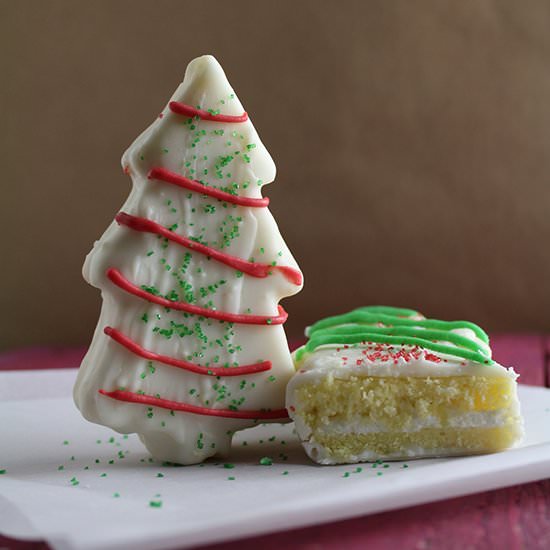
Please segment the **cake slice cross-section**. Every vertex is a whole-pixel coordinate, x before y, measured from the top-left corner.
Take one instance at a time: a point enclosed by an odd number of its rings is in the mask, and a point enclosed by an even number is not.
[[[306,452],[312,460],[321,464],[332,464],[478,454],[501,451],[517,444],[523,435],[523,425],[517,394],[517,375],[512,368],[505,368],[492,359],[488,335],[472,322],[428,319],[414,310],[382,306],[368,306],[319,321],[305,331],[309,341],[294,353],[296,371],[287,388],[287,408]]]

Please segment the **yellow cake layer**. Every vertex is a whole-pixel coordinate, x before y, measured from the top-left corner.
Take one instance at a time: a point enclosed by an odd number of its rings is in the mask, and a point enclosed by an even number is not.
[[[360,418],[362,422],[383,425],[385,429],[400,432],[412,429],[419,419],[433,417],[438,418],[442,427],[448,426],[448,417],[469,412],[482,412],[511,409],[515,402],[515,380],[505,377],[458,376],[452,377],[361,377],[353,376],[343,379],[328,376],[320,380],[297,387],[294,401],[297,415],[301,416],[305,424],[314,431],[319,427],[356,421]],[[515,422],[515,408],[509,412],[514,418],[509,420]]]
[[[360,456],[365,452],[381,457],[405,458],[411,455],[406,451],[422,449],[421,456],[472,454],[494,452],[506,449],[514,444],[519,434],[517,426],[501,426],[488,428],[432,429],[425,429],[415,432],[393,433],[343,434],[324,434],[314,433],[311,440],[324,447],[328,455],[334,460],[344,462],[348,461],[351,456]]]

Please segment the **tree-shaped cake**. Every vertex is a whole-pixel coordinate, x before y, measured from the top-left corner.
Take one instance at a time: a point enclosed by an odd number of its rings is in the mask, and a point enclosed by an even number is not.
[[[303,278],[267,207],[269,200],[261,197],[261,187],[275,179],[275,166],[217,61],[209,55],[191,61],[182,83],[156,121],[137,138],[122,158],[123,170],[132,177],[133,189],[117,217],[88,255],[84,267],[84,279],[102,291],[103,304],[99,321],[89,350],[82,363],[74,391],[75,402],[87,419],[125,433],[137,432],[149,451],[158,459],[187,464],[200,462],[210,456],[227,454],[233,433],[262,421],[286,420],[284,388],[294,371],[283,327],[287,315],[278,302],[282,298],[299,292]]]

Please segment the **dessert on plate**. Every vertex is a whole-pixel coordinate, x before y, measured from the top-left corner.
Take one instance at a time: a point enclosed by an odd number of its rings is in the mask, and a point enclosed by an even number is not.
[[[307,454],[319,464],[331,464],[476,454],[500,451],[512,446],[522,438],[523,428],[517,395],[517,375],[512,368],[505,368],[493,360],[487,334],[472,322],[428,319],[414,310],[380,306],[357,308],[349,313],[320,320],[306,331],[309,341],[294,353],[296,373],[287,386],[287,408]]]
[[[86,259],[83,271],[85,280],[102,291],[103,305],[91,346],[83,361],[74,390],[74,400],[85,418],[124,433],[137,432],[149,451],[158,459],[189,465],[228,451],[233,433],[261,421],[289,420],[285,406],[285,387],[294,370],[283,327],[287,315],[278,303],[281,298],[297,293],[302,287],[302,274],[280,234],[260,190],[275,179],[275,165],[216,59],[205,55],[190,62],[185,77],[160,115],[134,142],[122,157],[123,170],[132,178],[132,190],[121,210]]]

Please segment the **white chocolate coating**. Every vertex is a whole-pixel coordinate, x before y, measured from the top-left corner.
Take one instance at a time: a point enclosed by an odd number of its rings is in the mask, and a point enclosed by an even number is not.
[[[233,268],[150,233],[139,232],[113,222],[87,257],[82,273],[88,282],[102,291],[103,305],[91,346],[83,361],[74,390],[75,403],[87,419],[125,433],[137,432],[151,453],[158,459],[187,464],[200,462],[209,457],[228,453],[232,432],[255,425],[255,421],[207,416],[121,402],[99,394],[100,389],[111,391],[122,388],[202,407],[239,410],[283,409],[286,384],[294,371],[283,327],[224,323],[157,306],[117,288],[106,276],[107,268],[116,268],[135,285],[151,287],[164,296],[175,290],[179,299],[201,307],[237,314],[276,315],[279,299],[296,293],[301,289],[277,271],[263,279],[239,273]],[[150,170],[158,166],[213,187],[232,188],[241,196],[261,198],[261,187],[275,179],[275,166],[250,121],[234,123],[192,119],[172,112],[167,106],[160,117],[136,139],[124,155],[121,163],[132,179],[132,190],[121,211],[157,222],[179,234],[241,259],[298,268],[268,209],[238,206],[163,182],[146,179]],[[192,61],[171,100],[228,115],[241,115],[244,110],[215,58],[205,55]],[[149,351],[207,366],[241,365],[271,360],[272,370],[250,375],[218,378],[191,373],[159,362],[150,362],[134,354],[103,333],[104,326],[114,327]]]

